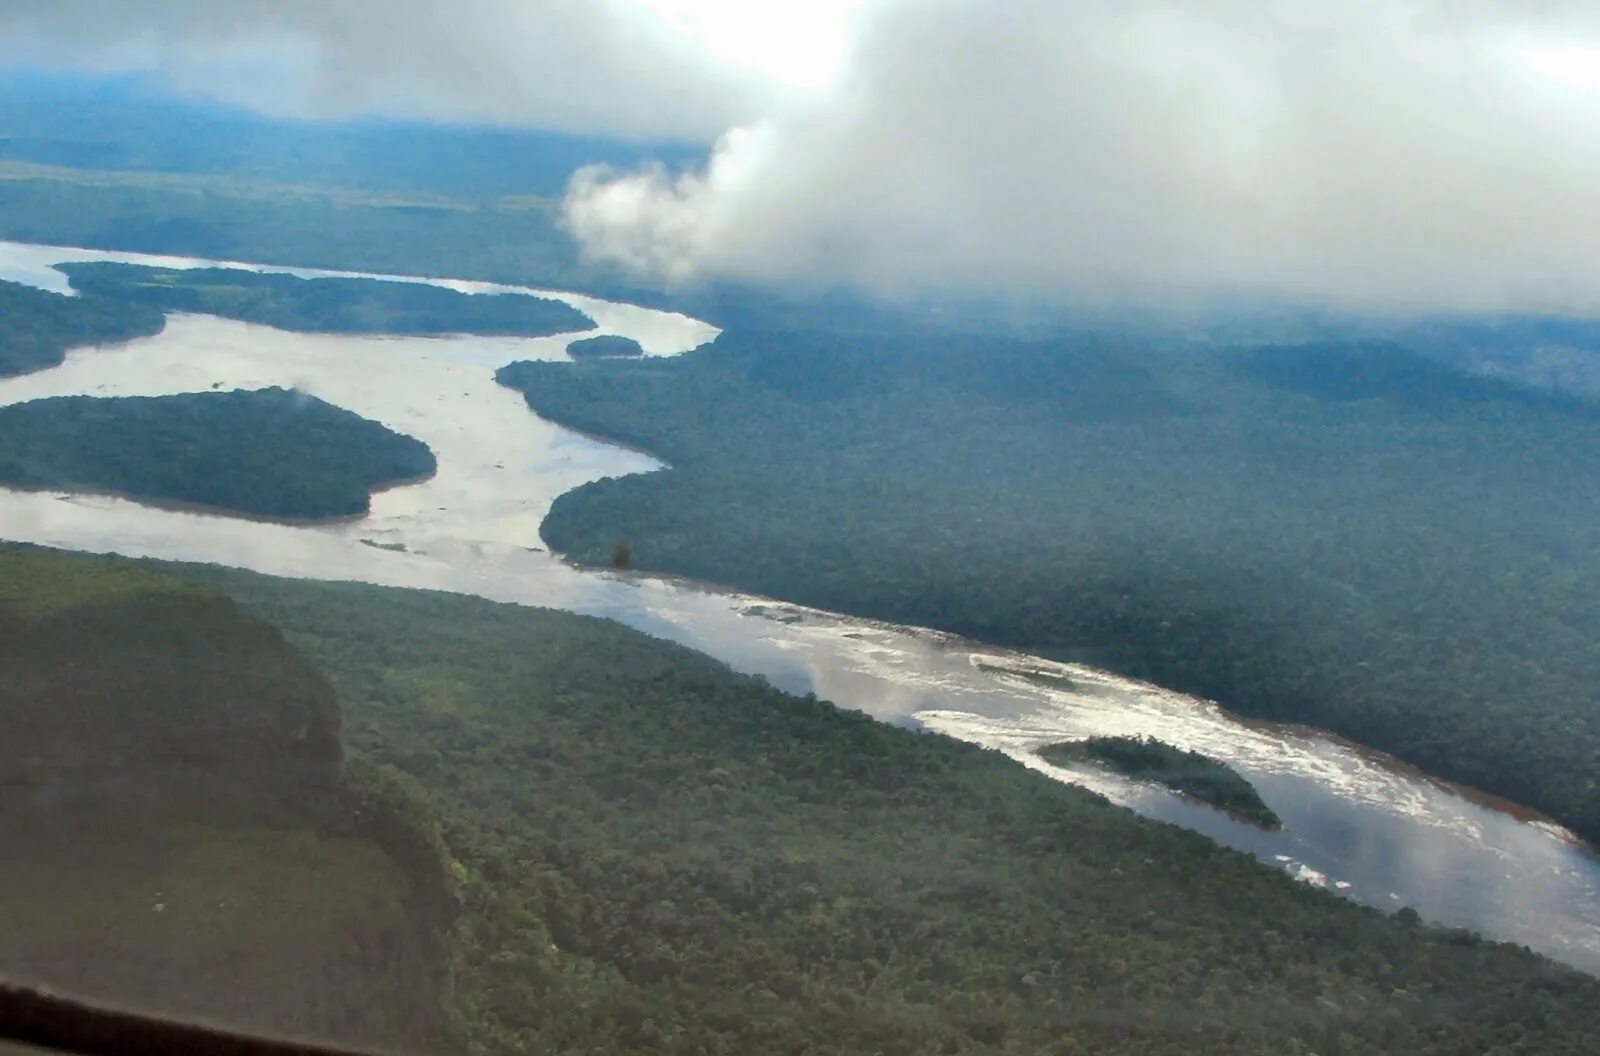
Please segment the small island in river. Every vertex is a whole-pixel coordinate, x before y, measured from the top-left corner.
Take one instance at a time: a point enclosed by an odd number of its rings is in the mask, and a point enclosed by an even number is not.
[[[1250,783],[1236,771],[1225,764],[1195,752],[1183,750],[1155,740],[1139,737],[1092,737],[1085,740],[1052,744],[1039,749],[1037,754],[1046,761],[1058,765],[1067,765],[1085,760],[1102,764],[1130,777],[1156,782],[1172,790],[1223,810],[1243,820],[1268,829],[1282,829],[1282,821],[1266,804]]]
[[[636,339],[615,335],[601,335],[596,337],[581,338],[570,342],[567,347],[568,355],[575,360],[601,358],[629,358],[643,356],[643,348]]]
[[[435,456],[424,443],[306,394],[276,387],[253,391],[210,392],[154,397],[52,397],[0,408],[0,486],[108,492],[147,501],[205,506],[277,520],[359,517],[367,513],[373,490],[432,475],[436,468]]]
[[[357,277],[302,278],[289,274],[257,272],[238,268],[164,268],[108,262],[80,262],[55,265],[79,292],[175,311],[209,314],[300,332],[426,335],[461,334],[537,337],[594,329],[593,319],[562,301],[523,294],[470,294],[430,284]]]

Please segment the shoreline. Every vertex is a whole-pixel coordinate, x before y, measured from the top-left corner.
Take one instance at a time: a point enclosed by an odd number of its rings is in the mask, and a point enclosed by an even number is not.
[[[1163,694],[1172,694],[1199,702],[1239,725],[1277,737],[1319,739],[1356,754],[1379,769],[1406,778],[1422,781],[1437,789],[1522,823],[1537,826],[1554,838],[1600,860],[1600,848],[1553,816],[1498,794],[1440,776],[1379,747],[1361,742],[1326,727],[1250,716],[1230,709],[1217,701],[1117,672],[1052,659],[1005,644],[979,641],[953,631],[821,608],[798,601],[754,593],[730,584],[683,574],[580,562],[551,546],[540,524],[539,539],[551,555],[576,571],[636,579],[651,579],[744,603],[786,607],[829,620],[848,621],[895,633],[904,633],[938,644],[941,648],[1019,661],[1018,678],[1030,673],[1022,667],[1050,676],[1049,667],[1058,668],[1068,678],[1075,670]],[[529,412],[547,423],[597,444],[651,458],[658,466],[641,472],[661,472],[675,467],[656,453],[630,443],[571,425],[535,410],[523,390],[496,380],[496,384],[520,394]],[[587,485],[580,484],[554,497],[554,501]],[[1235,819],[1254,826],[1248,819]]]
[[[560,554],[554,554],[562,564],[585,575],[601,579],[610,578],[620,583],[658,581],[681,584],[687,589],[709,596],[707,600],[680,606],[666,618],[669,624],[674,615],[678,618],[677,626],[684,628],[695,644],[684,644],[698,652],[716,657],[736,655],[720,648],[721,641],[726,637],[736,646],[751,634],[761,637],[780,633],[774,624],[750,626],[748,620],[739,617],[762,615],[754,609],[762,604],[773,610],[765,616],[782,622],[788,614],[807,614],[794,621],[801,624],[812,623],[811,631],[797,630],[794,637],[797,642],[827,652],[833,649],[831,638],[873,638],[872,629],[877,628],[904,636],[902,644],[907,648],[908,665],[945,668],[978,660],[989,660],[996,666],[1016,664],[1018,676],[1030,669],[1046,672],[1063,671],[1083,671],[1110,691],[1115,692],[1122,686],[1143,685],[1160,694],[1169,695],[1175,700],[1181,699],[1186,709],[1197,709],[1207,722],[1213,722],[1211,709],[1224,712],[1212,702],[1148,683],[1053,660],[1046,656],[1035,656],[1021,652],[1028,646],[1010,647],[980,643],[952,632],[837,612],[782,599],[753,594],[712,581],[660,572],[613,569],[605,558],[604,552],[597,552],[598,564],[580,564]],[[1456,806],[1447,806],[1440,800],[1434,800],[1441,810],[1452,814],[1459,811],[1484,809],[1480,819],[1488,828],[1496,832],[1509,832],[1512,827],[1538,814],[1512,803],[1507,810],[1491,797],[1482,794],[1468,795],[1471,790],[1431,776],[1396,760],[1396,770],[1405,773],[1414,773],[1424,778],[1417,786],[1425,785],[1424,796],[1433,796],[1432,789],[1443,788],[1455,792],[1459,789],[1463,796]],[[332,579],[379,582],[385,581],[390,568],[408,568],[399,562],[371,566],[332,557],[334,544],[366,542],[353,537],[360,534],[348,529],[308,535],[304,545],[311,549],[326,550],[329,558],[325,565]],[[249,515],[226,509],[191,503],[164,503],[145,500],[132,496],[116,496],[155,510],[163,508],[200,517],[213,517],[243,521],[252,521],[281,526],[317,526],[359,523],[371,515],[346,515],[337,517],[286,519]],[[431,571],[427,581],[439,585],[447,581],[449,585],[413,586],[412,589],[439,590],[470,596],[487,597],[494,595],[491,600],[536,607],[548,606],[568,608],[565,602],[497,587],[493,580],[482,582],[472,578],[432,576]],[[521,412],[540,420],[559,432],[574,434],[602,449],[606,448],[637,454],[649,460],[650,465],[618,473],[602,474],[617,477],[675,467],[661,459],[654,453],[603,435],[575,428],[538,413],[523,399]],[[1520,840],[1537,840],[1540,855],[1545,857],[1568,856],[1565,864],[1574,865],[1577,852],[1566,847],[1575,842],[1587,849],[1580,841],[1549,838],[1565,832],[1560,828],[1547,829],[1536,821],[1539,829],[1527,828],[1525,837],[1515,837]],[[1221,846],[1252,853],[1246,848],[1237,845],[1232,832],[1243,832],[1254,827],[1223,814],[1232,830],[1220,836],[1222,821],[1213,826],[1203,821],[1193,825],[1178,821],[1156,820],[1162,824],[1172,824],[1189,829]],[[662,617],[656,616],[653,607],[646,605],[638,614],[632,607],[619,613],[615,607],[605,610],[606,615],[599,617],[617,620],[659,637],[674,638],[661,623]],[[156,521],[157,529],[166,535],[157,537],[161,542],[148,544],[163,552],[175,549],[183,551],[182,541],[191,530],[198,536],[213,534],[213,530],[198,521],[190,522],[192,528],[185,528],[182,521],[163,528]],[[1049,696],[1045,694],[1020,694],[1012,687],[993,685],[983,689],[985,700],[993,700],[997,709],[1008,699],[1018,706],[1048,707]],[[1295,727],[1287,724],[1258,723],[1290,733],[1313,733],[1327,742],[1348,743],[1368,757],[1382,756],[1380,752],[1308,726]],[[261,564],[252,554],[225,548],[215,558],[201,558],[200,562],[246,568],[257,568]],[[269,571],[263,573],[298,578],[320,578],[315,571],[317,567],[315,560],[304,563],[297,561],[284,562],[274,560],[267,563],[281,568],[276,573]],[[840,702],[840,706],[847,708],[873,703],[871,699],[864,697],[845,686],[834,687],[838,692],[824,694],[821,683],[814,682],[818,695]],[[1541,949],[1551,947],[1546,956],[1555,956],[1568,963],[1572,963],[1566,955],[1556,952],[1564,948],[1562,943],[1545,941],[1552,935],[1560,937],[1563,932],[1544,930],[1533,935]],[[1504,933],[1478,918],[1483,915],[1467,905],[1466,925],[1479,933],[1491,935]],[[700,634],[695,628],[695,613],[714,610],[717,618],[711,621],[712,633]],[[1334,862],[1333,871],[1337,872],[1338,864],[1336,860],[1345,857],[1335,845],[1318,859],[1319,868],[1327,868],[1330,861]],[[1331,809],[1344,796],[1337,787],[1319,785],[1316,795],[1327,797]],[[429,478],[422,477],[412,481],[397,480],[383,483],[372,489],[369,495]],[[113,517],[120,512],[115,508],[79,507],[89,519],[102,513]],[[487,548],[489,541],[485,542],[466,557],[470,559],[476,555],[498,560],[501,555],[494,553],[478,554],[479,548]],[[1341,891],[1340,895],[1358,903],[1373,905],[1372,900]],[[1258,722],[1234,715],[1230,712],[1228,716],[1240,724],[1239,729]],[[956,731],[954,737],[980,744],[985,743],[980,736],[968,737]],[[1290,745],[1288,750],[1303,755],[1308,745],[1302,742],[1297,745]],[[719,629],[724,612],[728,618],[729,625],[725,637]],[[108,552],[137,553],[142,551],[112,547]],[[1496,812],[1492,817],[1480,803],[1491,803]],[[175,561],[196,561],[193,557],[180,556],[166,558]],[[61,496],[70,500],[75,495],[89,496],[90,492],[74,492]],[[455,521],[460,518],[451,518],[450,530],[460,536]],[[455,568],[452,559],[447,556],[442,563],[450,569]],[[398,579],[413,579],[408,571],[394,577]],[[62,489],[29,489],[60,494]],[[539,541],[543,544],[542,523],[536,531]],[[580,464],[583,445],[575,445]],[[1269,868],[1275,868],[1273,863],[1256,855]],[[1590,865],[1577,865],[1587,876]],[[556,498],[573,490],[569,487],[561,490]],[[1587,928],[1590,922],[1585,918],[1577,923]],[[839,645],[847,652],[852,648],[847,642]],[[975,654],[971,656],[958,655],[962,649]],[[1247,741],[1250,736],[1245,733],[1236,733],[1239,737]],[[73,513],[63,520],[75,520],[79,514]],[[946,658],[939,655],[944,649],[952,654]],[[1489,846],[1515,846],[1520,844],[1503,843]],[[419,518],[424,521],[430,515],[423,511]],[[350,550],[362,550],[366,547],[351,545]],[[637,623],[628,616],[641,614]],[[1229,732],[1223,728],[1218,736],[1228,736]],[[536,577],[542,571],[535,567],[532,572]],[[1525,937],[1504,941],[1529,941]],[[893,724],[898,720],[886,718],[882,720]],[[1511,918],[1511,924],[1520,927],[1519,922]],[[91,547],[88,552],[99,552],[99,548]],[[215,534],[227,534],[221,529],[216,529]],[[60,542],[42,545],[63,546]],[[419,549],[417,553],[426,555],[427,550]],[[494,543],[495,551],[499,549],[500,543]],[[601,588],[614,592],[618,588]],[[496,438],[482,443],[495,443]],[[1373,774],[1375,778],[1382,780],[1381,775]],[[1403,885],[1398,890],[1410,890]],[[591,469],[598,475],[602,470]],[[885,679],[894,678],[891,672]],[[490,562],[486,567],[497,567]],[[535,549],[525,546],[517,549]],[[1353,765],[1347,759],[1344,765]],[[1598,941],[1593,948],[1600,948]]]
[[[1000,668],[993,672],[1023,677],[1035,673],[1055,675],[1041,666],[1055,665],[1066,672],[1054,677],[1069,677],[1075,671],[1160,693],[1176,695],[1199,702],[1241,726],[1280,738],[1318,739],[1354,753],[1381,770],[1421,782],[1523,824],[1534,825],[1564,843],[1600,860],[1600,848],[1552,816],[1502,796],[1434,774],[1415,764],[1375,746],[1356,741],[1333,730],[1309,724],[1278,721],[1244,715],[1210,699],[1109,670],[1056,661],[999,644],[983,642],[941,629],[830,610],[790,600],[753,593],[733,586],[686,575],[642,569],[622,569],[579,562],[563,552],[549,548],[550,554],[575,570],[630,579],[654,580],[728,598],[741,603],[795,610],[824,619],[842,621],[921,638],[947,650],[1023,662],[1016,670]],[[1252,827],[1264,828],[1221,807],[1194,800]]]
[[[662,456],[643,447],[568,424],[543,414],[532,406],[524,390],[499,379],[497,370],[494,376],[495,384],[520,397],[526,410],[536,418],[564,431],[603,446],[629,452],[648,458],[657,463],[657,468],[635,472],[657,472],[674,468],[673,464],[665,460]],[[551,502],[585,485],[581,484],[555,496]],[[632,357],[636,359],[650,357]]]
[[[28,486],[0,483],[0,490],[20,493],[53,495],[60,501],[70,502],[78,498],[110,498],[170,512],[292,527],[322,527],[358,523],[371,517],[370,503],[373,496],[398,488],[412,486],[432,480],[439,473],[437,468],[427,474],[387,481],[368,489],[368,508],[359,514],[300,517],[274,517],[210,504],[144,496],[125,491],[52,485],[44,486]]]
[[[606,447],[625,451],[648,458],[657,463],[657,467],[647,470],[637,471],[627,474],[628,476],[674,469],[673,465],[658,455],[642,447],[625,442],[608,438],[601,434],[570,426],[556,420],[548,418],[536,411],[529,406],[529,413],[566,432],[592,442]],[[581,484],[555,496],[557,498],[576,490]],[[511,386],[502,386],[515,391]]]
[[[125,349],[132,344],[161,336],[165,332],[171,315],[176,313],[164,312],[162,318],[162,327],[150,333],[137,335],[109,341],[92,341],[69,345],[61,350],[61,357],[54,362],[15,373],[0,373],[0,383],[28,377],[62,367],[74,354],[87,350],[116,350]]]
[[[578,329],[535,333],[507,330],[332,330],[298,327],[278,326],[268,322],[215,312],[153,306],[165,315],[202,315],[265,327],[285,333],[354,338],[447,338],[474,337],[543,340],[574,334],[576,339],[587,336],[602,336],[600,323],[589,313],[557,297],[527,287],[490,293],[469,292],[458,290],[434,280],[418,282],[416,277],[345,272],[299,275],[297,271],[323,272],[324,269],[301,269],[288,266],[245,262],[215,261],[182,267],[158,264],[117,261],[66,260],[50,266],[66,278],[70,291],[68,296],[79,297],[85,296],[60,265],[108,263],[179,271],[198,270],[236,271],[259,276],[284,275],[308,281],[319,279],[346,279],[393,285],[427,285],[465,297],[520,296],[538,301],[564,305],[587,320],[589,325]],[[124,251],[98,250],[87,247],[52,247],[45,248],[80,248],[89,253],[120,253]],[[113,295],[91,292],[91,296],[108,297]],[[128,250],[124,255],[147,255]],[[477,280],[442,280],[468,282]]]

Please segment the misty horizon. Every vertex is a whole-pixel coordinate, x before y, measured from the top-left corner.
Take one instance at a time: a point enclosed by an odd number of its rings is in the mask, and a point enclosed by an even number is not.
[[[851,285],[874,294],[911,295],[950,291],[1108,303],[1240,297],[1359,310],[1593,311],[1600,306],[1600,212],[1588,207],[1600,157],[1600,16],[1574,4],[1231,2],[1195,11],[1165,0],[1116,5],[1027,1],[998,10],[974,2],[876,3],[843,0],[807,18],[790,4],[736,17],[728,5],[636,1],[542,9],[497,2],[401,10],[236,3],[120,4],[112,11],[69,2],[11,4],[0,15],[0,58],[44,68],[146,73],[176,95],[220,99],[274,115],[329,119],[364,115],[715,143],[704,163],[578,171],[562,203],[563,222],[587,258],[666,286],[709,280]],[[725,23],[725,38],[686,35]]]

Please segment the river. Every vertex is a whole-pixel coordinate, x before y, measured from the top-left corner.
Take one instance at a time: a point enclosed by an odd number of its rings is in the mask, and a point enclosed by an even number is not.
[[[925,728],[998,749],[1053,778],[1082,784],[1147,816],[1186,826],[1314,884],[1388,911],[1409,905],[1430,921],[1475,929],[1600,975],[1600,861],[1560,827],[1312,730],[1241,721],[1208,702],[1089,668],[1059,664],[930,631],[866,621],[666,578],[575,569],[544,550],[537,530],[554,497],[590,479],[662,469],[655,459],[561,429],[529,412],[520,395],[493,382],[496,368],[519,359],[564,360],[568,338],[398,337],[294,334],[207,316],[178,314],[161,334],[122,345],[73,351],[60,367],[0,381],[0,405],[55,395],[154,395],[291,385],[428,443],[439,460],[434,478],[374,495],[370,516],[347,523],[296,526],[152,507],[119,498],[0,489],[0,538],[78,550],[222,564],[278,575],[440,589],[603,616],[687,645],[794,692],[809,692],[890,722]],[[1144,734],[1224,760],[1246,775],[1286,825],[1268,833],[1157,788],[1094,769],[1052,767],[1033,754],[1043,744],[1093,734]],[[602,332],[634,337],[650,355],[678,355],[715,337],[715,328],[679,315],[552,292],[592,316]],[[209,266],[218,262],[0,242],[0,277],[66,292],[56,261],[106,259],[176,266]],[[427,280],[471,293],[507,292],[511,287],[454,280]],[[259,268],[304,275],[341,274],[310,269]]]

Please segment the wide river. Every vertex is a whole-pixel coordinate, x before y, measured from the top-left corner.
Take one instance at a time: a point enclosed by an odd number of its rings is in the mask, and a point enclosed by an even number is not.
[[[78,550],[226,564],[278,575],[440,589],[603,616],[692,647],[792,691],[809,692],[890,722],[919,726],[998,749],[1052,777],[1085,785],[1143,814],[1193,829],[1301,878],[1388,911],[1411,905],[1427,919],[1523,944],[1600,975],[1600,861],[1558,827],[1314,731],[1240,721],[1211,703],[1093,669],[1056,663],[917,628],[886,625],[662,578],[575,569],[543,550],[538,528],[554,497],[588,480],[664,468],[646,456],[579,436],[539,418],[492,377],[498,367],[519,359],[565,360],[568,339],[362,337],[295,334],[206,316],[174,315],[163,334],[118,346],[74,351],[60,367],[0,382],[0,405],[55,395],[155,395],[277,385],[295,387],[427,442],[439,459],[435,478],[375,495],[370,516],[352,523],[294,526],[153,508],[111,497],[0,490],[0,537]],[[1227,761],[1246,775],[1285,822],[1284,831],[1267,833],[1161,790],[1099,771],[1050,767],[1033,753],[1041,745],[1092,734],[1144,734]],[[686,317],[561,293],[547,293],[587,312],[604,332],[635,337],[651,355],[678,355],[715,337],[715,329]],[[0,277],[68,292],[55,262],[96,258],[192,267],[214,262],[0,242]],[[491,284],[438,279],[438,284],[476,294],[507,291]]]

